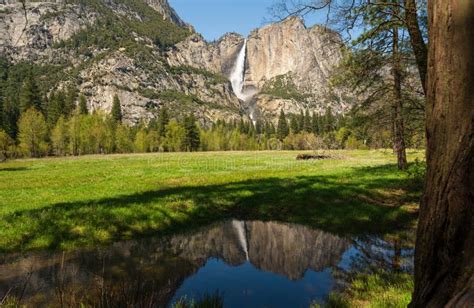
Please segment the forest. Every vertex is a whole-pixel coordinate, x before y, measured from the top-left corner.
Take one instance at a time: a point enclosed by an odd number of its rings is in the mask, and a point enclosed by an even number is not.
[[[86,96],[78,92],[75,87],[53,92],[48,95],[41,90],[34,77],[34,67],[26,64],[14,65],[11,68],[5,60],[2,67],[0,88],[2,95],[0,135],[0,153],[2,159],[24,157],[59,156],[94,154],[199,151],[290,150],[359,149],[391,148],[392,138],[389,115],[383,115],[383,108],[378,108],[376,112],[368,114],[364,108],[357,106],[348,114],[334,113],[330,106],[320,113],[301,110],[299,114],[285,114],[282,109],[277,121],[259,119],[255,122],[246,117],[242,117],[238,120],[217,120],[213,123],[201,125],[192,112],[188,114],[170,114],[166,107],[160,109],[155,119],[132,125],[123,121],[121,102],[116,95],[113,99],[111,114],[98,110],[89,111]],[[407,112],[407,116],[411,121],[405,133],[406,147],[421,148],[425,145],[419,113]]]

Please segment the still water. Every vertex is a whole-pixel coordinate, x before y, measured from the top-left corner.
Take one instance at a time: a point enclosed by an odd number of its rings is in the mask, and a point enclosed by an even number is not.
[[[81,304],[96,306],[172,307],[179,299],[199,300],[209,296],[219,297],[226,307],[307,307],[313,302],[322,303],[330,292],[344,287],[348,278],[353,272],[381,268],[402,271],[412,271],[413,250],[395,242],[387,242],[375,237],[355,238],[344,238],[300,225],[272,222],[230,220],[187,234],[133,241],[120,242],[108,247],[64,253],[38,253],[23,255],[0,255],[0,301],[4,298],[16,299],[20,304],[34,307],[47,305],[58,306],[77,306]]]

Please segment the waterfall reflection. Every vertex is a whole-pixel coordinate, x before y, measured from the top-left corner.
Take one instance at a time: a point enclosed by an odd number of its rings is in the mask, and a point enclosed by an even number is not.
[[[377,238],[351,240],[299,225],[271,222],[233,220],[217,224],[189,234],[116,243],[110,247],[55,254],[39,253],[25,255],[5,255],[0,257],[0,299],[7,298],[32,306],[51,304],[63,306],[76,306],[82,304],[96,306],[149,306],[156,307],[167,306],[186,280],[188,288],[193,286],[193,279],[205,274],[210,260],[220,260],[217,266],[233,268],[232,275],[251,275],[252,283],[259,283],[259,279],[270,286],[275,280],[275,287],[295,286],[294,282],[303,281],[306,286],[327,286],[322,290],[301,290],[299,297],[325,297],[337,280],[331,274],[343,271],[359,270],[372,266],[391,266],[404,269],[406,260],[411,260],[410,252],[395,244],[391,246]],[[222,281],[215,282],[222,288],[226,289],[226,277],[222,276]]]

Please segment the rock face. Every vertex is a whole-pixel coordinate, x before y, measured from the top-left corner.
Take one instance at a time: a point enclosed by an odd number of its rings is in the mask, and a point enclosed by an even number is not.
[[[316,25],[310,28],[306,27],[302,19],[298,17],[291,17],[279,23],[269,25],[253,31],[247,39],[244,91],[257,94],[247,103],[254,106],[260,114],[275,119],[281,109],[289,113],[298,113],[303,109],[308,108],[319,113],[329,105],[337,112],[345,111],[351,105],[342,98],[344,93],[332,93],[329,88],[329,80],[334,68],[341,61],[343,44],[339,34],[322,26]],[[243,45],[244,38],[236,34],[227,34],[217,42],[209,44],[205,42],[201,36],[196,35],[180,43],[176,47],[168,56],[169,63],[173,65],[189,65],[207,69],[229,77],[235,62],[238,53]]]
[[[170,30],[185,29],[192,32],[192,28],[182,21],[166,0],[143,0],[144,10],[151,10],[144,13],[126,1],[120,0],[91,0],[95,7],[86,2],[61,0],[51,1],[27,2],[24,7],[20,1],[8,0],[0,0],[0,55],[9,57],[12,62],[29,61],[39,65],[56,65],[66,73],[53,87],[51,91],[63,88],[75,83],[79,91],[86,95],[90,110],[103,110],[108,113],[111,109],[113,97],[116,93],[121,101],[125,119],[130,123],[136,123],[154,118],[162,106],[167,106],[178,115],[185,112],[193,112],[203,123],[216,121],[218,119],[240,119],[241,106],[227,79],[208,70],[179,65],[170,66],[160,47],[154,44],[154,39],[146,28],[142,32],[134,31],[130,35],[135,42],[124,47],[116,46],[100,46],[101,42],[90,44],[82,37],[77,38],[77,34],[81,31],[90,36],[96,35],[94,26],[112,13],[119,20],[124,18],[139,25],[153,18],[159,18],[174,25],[166,25]],[[71,48],[63,47],[60,43],[75,38],[81,45]],[[115,33],[111,33],[98,38],[100,40]],[[164,37],[172,35],[165,32]],[[191,38],[197,35],[192,33]]]
[[[169,5],[168,0],[144,0],[146,1],[144,2],[164,16],[163,17],[163,18],[171,21],[176,24],[180,26],[184,26],[188,27],[189,25],[182,20],[171,6]]]
[[[60,2],[27,2],[24,8],[19,1],[9,0],[3,0],[0,11],[0,52],[5,53],[10,53],[16,59],[36,59],[40,55],[44,55],[53,44],[69,38],[75,33],[96,21],[98,14],[90,10],[86,7],[77,5],[67,5]]]
[[[235,33],[227,33],[216,42],[210,43],[206,42],[200,34],[194,34],[176,45],[174,49],[167,53],[167,60],[169,64],[174,66],[187,65],[196,67],[222,74],[229,77],[234,66],[237,55],[242,47],[245,39],[240,35]]]
[[[287,105],[293,105],[286,111],[291,112],[298,112],[303,107],[322,112],[327,105],[331,104],[334,110],[341,111],[345,110],[344,102],[330,99],[329,82],[334,67],[342,60],[342,41],[339,34],[322,26],[316,25],[307,29],[301,18],[291,17],[280,23],[272,24],[252,32],[248,38],[247,51],[247,67],[245,75],[246,87],[251,89],[255,88],[258,92],[262,92],[268,96],[256,95],[257,105],[264,113],[269,113],[276,116],[275,112]],[[275,100],[269,99],[268,94],[276,98]]]
[[[166,105],[178,112],[194,112],[203,123],[224,119],[237,119],[246,114],[254,118],[261,117],[275,121],[281,109],[288,113],[298,113],[305,108],[317,112],[322,111],[330,104],[335,111],[343,112],[349,105],[344,99],[344,93],[334,93],[329,90],[328,80],[334,67],[342,58],[340,35],[319,25],[307,29],[300,18],[292,18],[254,30],[247,39],[243,90],[249,98],[245,103],[237,98],[228,79],[235,66],[236,59],[244,44],[245,37],[231,32],[215,42],[207,42],[179,17],[166,0],[137,0],[132,3],[124,0],[91,0],[86,2],[75,0],[63,0],[26,2],[25,6],[18,0],[0,0],[0,54],[8,57],[12,62],[29,61],[41,65],[58,65],[66,74],[52,85],[50,91],[63,88],[73,83],[86,95],[90,109],[110,111],[113,97],[116,93],[121,100],[125,118],[132,124],[155,117],[159,108]],[[99,46],[104,36],[92,44],[83,38],[104,31],[93,27],[111,15],[115,16],[115,22],[126,20],[134,24],[128,35],[133,44]],[[135,27],[154,18],[173,24],[161,36],[172,37],[171,31],[178,29],[187,29],[187,34],[177,43],[164,49],[156,45],[155,33],[147,28],[156,28],[156,24],[150,23],[140,30]],[[64,42],[75,40],[74,47],[67,48]]]
[[[198,118],[205,122],[221,118],[237,118],[239,111],[240,103],[233,93],[230,85],[227,81],[216,80],[217,77],[190,70],[169,73],[166,66],[159,61],[160,54],[155,54],[156,62],[150,61],[147,65],[143,65],[119,50],[82,71],[80,76],[82,81],[79,89],[89,97],[89,104],[92,109],[104,110],[108,112],[112,109],[113,96],[117,94],[124,108],[124,117],[134,123],[153,118],[158,110],[165,105],[171,109],[178,109],[184,112],[193,111]]]

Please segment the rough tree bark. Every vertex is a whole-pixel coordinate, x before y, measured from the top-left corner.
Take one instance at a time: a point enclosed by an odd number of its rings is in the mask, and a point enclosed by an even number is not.
[[[474,1],[450,0],[429,1],[429,32],[430,40],[428,64],[427,97],[427,181],[420,212],[415,255],[415,288],[411,307],[472,307],[474,302],[474,163],[473,127],[474,117]]]
[[[428,53],[427,48],[422,35],[419,24],[418,19],[417,9],[415,0],[404,0],[405,14],[405,23],[407,27],[410,38],[411,45],[414,53],[424,93],[426,96],[426,86],[427,64]]]
[[[405,145],[404,134],[403,105],[401,89],[401,72],[399,48],[399,40],[398,27],[395,22],[393,29],[392,62],[392,70],[394,91],[393,110],[393,139],[394,143],[393,146],[397,156],[397,164],[399,169],[403,170],[407,169],[406,147]],[[394,6],[394,15],[398,14],[398,8]]]

